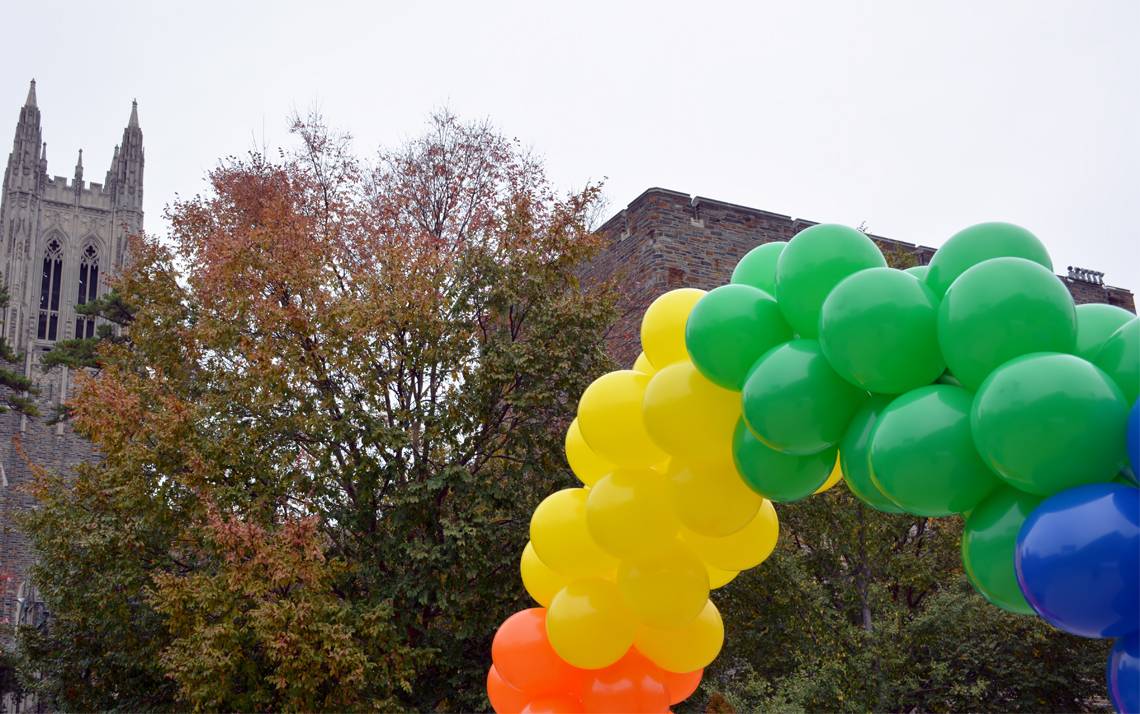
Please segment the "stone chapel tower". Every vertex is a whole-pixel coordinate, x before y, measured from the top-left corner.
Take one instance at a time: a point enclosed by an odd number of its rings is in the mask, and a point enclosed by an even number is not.
[[[122,267],[127,248],[127,236],[142,231],[143,171],[144,163],[143,140],[137,114],[137,103],[133,103],[127,124],[103,183],[85,182],[81,148],[71,179],[49,175],[35,83],[33,79],[17,123],[0,194],[0,278],[9,290],[9,305],[0,312],[0,330],[23,361],[19,368],[38,386],[37,405],[42,416],[50,415],[69,390],[71,376],[65,367],[46,372],[39,368],[41,356],[60,340],[95,336],[95,321],[76,315],[75,306],[93,299],[106,290],[105,277]],[[51,468],[64,470],[94,456],[91,447],[64,425],[47,426],[43,417],[32,419],[11,412],[0,415],[0,573],[11,576],[7,587],[0,587],[0,618],[36,625],[44,618],[43,606],[26,574],[32,559],[27,541],[14,527],[12,515],[32,505],[19,488],[32,478],[26,460]]]

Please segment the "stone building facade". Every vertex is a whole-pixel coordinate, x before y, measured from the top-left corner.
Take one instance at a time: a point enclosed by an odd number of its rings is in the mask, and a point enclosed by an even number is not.
[[[709,289],[728,282],[735,265],[746,252],[762,243],[790,240],[795,234],[817,222],[660,188],[649,188],[599,228],[606,245],[587,270],[588,280],[619,279],[621,290],[621,317],[609,334],[609,349],[622,365],[630,366],[638,354],[640,317],[650,302],[664,291],[680,287]],[[1067,275],[1059,276],[1079,303],[1109,303],[1135,312],[1134,296],[1130,291],[1104,285],[1102,272],[1069,267]],[[870,234],[884,252],[896,251],[912,255],[916,264],[928,264],[936,249]]]
[[[23,362],[15,367],[31,379],[38,389],[35,401],[42,418],[28,418],[13,412],[0,414],[0,573],[9,575],[8,587],[0,589],[0,618],[37,625],[46,615],[27,573],[32,556],[26,540],[13,525],[13,515],[32,505],[23,488],[32,479],[28,462],[63,471],[94,456],[91,446],[63,424],[47,426],[45,420],[68,392],[74,376],[64,367],[45,372],[39,368],[42,355],[60,340],[93,336],[96,322],[77,315],[74,307],[104,293],[106,276],[122,266],[127,252],[127,236],[142,231],[143,165],[142,135],[135,104],[103,183],[85,182],[81,149],[71,178],[48,175],[47,154],[33,79],[19,116],[0,194],[0,277],[9,290],[9,305],[0,312],[0,330]]]

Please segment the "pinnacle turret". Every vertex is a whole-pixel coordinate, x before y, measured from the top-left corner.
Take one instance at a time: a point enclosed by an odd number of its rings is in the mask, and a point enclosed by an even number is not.
[[[74,182],[77,187],[81,185],[83,180],[83,149],[79,149],[77,163],[75,167]]]
[[[116,150],[106,184],[114,193],[116,206],[136,210],[142,210],[142,179],[144,163],[143,136],[138,119],[137,100],[133,100],[128,125],[124,128],[121,141]]]

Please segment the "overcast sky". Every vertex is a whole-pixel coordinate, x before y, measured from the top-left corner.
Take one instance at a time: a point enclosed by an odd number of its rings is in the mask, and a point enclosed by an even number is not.
[[[1058,273],[1071,264],[1106,272],[1106,282],[1140,291],[1137,251],[1140,204],[1140,1],[912,2],[561,2],[213,2],[4,2],[0,9],[0,136],[10,136],[31,77],[37,79],[51,174],[71,176],[77,149],[83,147],[87,179],[101,182],[136,97],[145,138],[147,229],[162,232],[161,208],[176,194],[195,194],[218,157],[287,142],[286,119],[293,110],[318,106],[331,123],[352,133],[361,154],[417,134],[431,109],[445,104],[465,118],[488,118],[543,156],[556,185],[568,188],[603,176],[615,211],[654,185],[819,221],[861,224],[880,235],[936,246],[961,227],[984,220],[1010,220],[1032,229],[1050,247]]]

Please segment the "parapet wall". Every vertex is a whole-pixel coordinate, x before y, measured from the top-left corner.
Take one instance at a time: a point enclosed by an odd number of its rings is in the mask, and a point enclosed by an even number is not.
[[[680,287],[709,289],[728,282],[734,265],[750,250],[761,243],[790,240],[795,234],[817,222],[665,189],[649,188],[599,228],[607,247],[585,268],[587,283],[615,278],[621,286],[620,317],[608,336],[610,352],[624,366],[631,365],[639,350],[639,317],[652,300],[665,291]],[[1130,291],[1101,284],[1098,272],[1070,268],[1070,276],[1059,276],[1079,303],[1097,302],[1118,305],[1135,313],[1134,297]],[[894,251],[913,255],[917,264],[928,264],[936,249],[875,235],[867,234],[886,252]]]
[[[45,201],[64,204],[77,204],[81,207],[108,210],[113,209],[113,194],[100,183],[68,180],[66,177],[56,176],[45,181],[42,196]]]

